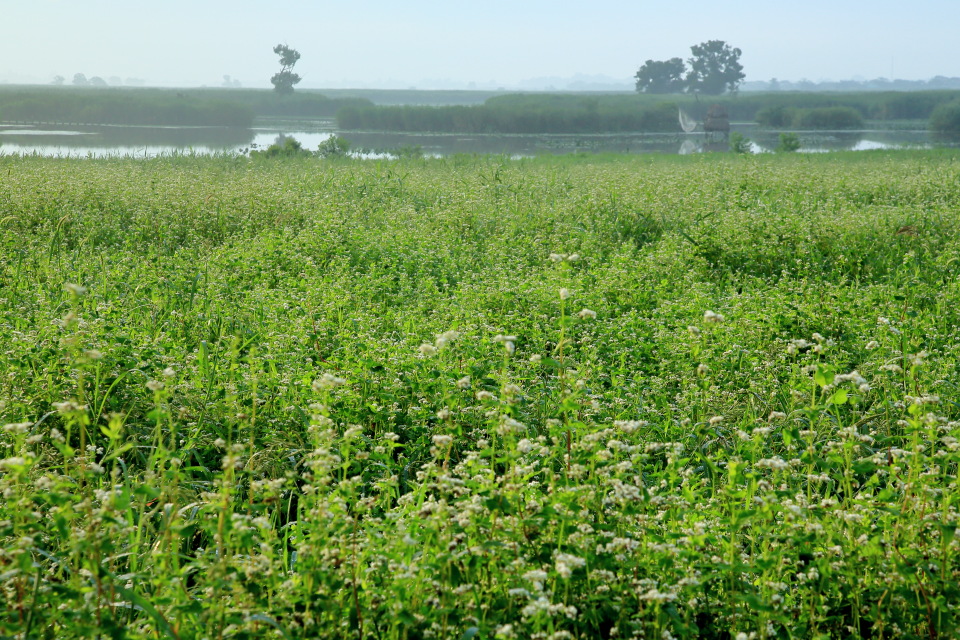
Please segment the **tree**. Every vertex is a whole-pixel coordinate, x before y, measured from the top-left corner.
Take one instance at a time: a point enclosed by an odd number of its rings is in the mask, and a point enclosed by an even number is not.
[[[712,40],[691,47],[692,57],[688,59],[691,69],[686,78],[689,91],[698,91],[705,94],[718,95],[728,91],[735,92],[745,76],[742,72],[743,68],[739,61],[742,51],[738,48],[732,48],[722,40]]]
[[[686,85],[683,76],[686,69],[683,59],[676,57],[669,60],[662,61],[648,60],[640,68],[636,74],[636,90],[640,92],[661,94],[668,93],[681,93]]]
[[[292,71],[292,69],[301,56],[299,52],[283,44],[279,44],[274,47],[273,51],[280,56],[281,70],[272,77],[271,81],[276,91],[281,95],[292,94],[294,90],[294,85],[298,84],[301,80],[300,76]]]
[[[72,84],[76,86],[86,86],[89,84],[86,76],[82,73],[76,73],[73,78]]]

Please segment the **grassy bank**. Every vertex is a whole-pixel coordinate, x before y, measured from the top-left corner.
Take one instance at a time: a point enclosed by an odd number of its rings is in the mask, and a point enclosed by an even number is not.
[[[30,637],[261,638],[930,637],[957,632],[958,522],[960,291],[960,166],[956,152],[862,153],[809,156],[563,157],[514,162],[480,158],[387,162],[173,158],[145,161],[0,158],[0,490],[0,635]]]
[[[957,98],[958,92],[935,91],[907,93],[774,93],[715,96],[603,94],[514,94],[490,97],[482,105],[464,106],[366,106],[346,107],[337,113],[339,127],[348,130],[368,130],[481,133],[588,133],[629,131],[668,132],[678,131],[677,109],[682,108],[698,121],[703,121],[710,105],[718,104],[724,107],[733,121],[761,123],[782,128],[806,128],[839,129],[862,127],[864,118],[878,123],[911,120],[914,127],[926,128],[928,119],[936,108]]]
[[[269,90],[221,89],[168,89],[45,87],[1,87],[0,92],[0,120],[11,122],[40,123],[132,125],[143,126],[216,126],[249,127],[257,116],[313,118],[332,118],[341,107],[371,104],[363,98],[329,98],[317,92],[298,92],[290,96],[280,96]]]

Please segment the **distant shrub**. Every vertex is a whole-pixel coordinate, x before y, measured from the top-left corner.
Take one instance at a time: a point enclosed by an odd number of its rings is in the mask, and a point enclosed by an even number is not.
[[[255,151],[251,152],[251,157],[257,158],[296,157],[306,157],[312,155],[310,151],[303,149],[302,144],[293,137],[281,135],[277,137],[275,142],[266,149],[262,151]]]
[[[729,139],[730,150],[735,153],[740,154],[748,154],[752,153],[752,141],[739,132],[731,132]]]
[[[762,108],[758,111],[755,118],[757,123],[763,126],[774,128],[790,127],[795,113],[795,109],[781,105]]]
[[[952,102],[938,106],[932,113],[929,123],[930,130],[939,135],[960,136],[960,99]]]
[[[784,132],[779,135],[779,144],[776,150],[779,152],[794,152],[799,150],[801,146],[799,138],[796,134]]]
[[[853,129],[862,128],[864,123],[863,117],[860,112],[853,108],[849,107],[836,106],[832,107],[801,109],[795,113],[792,124],[793,128],[808,129]]]
[[[351,143],[347,140],[339,136],[334,135],[321,142],[318,148],[317,155],[323,158],[334,158],[343,157],[347,155],[351,147]]]
[[[424,156],[423,148],[419,145],[409,145],[403,145],[392,150],[390,153],[398,158],[417,159],[422,159]]]

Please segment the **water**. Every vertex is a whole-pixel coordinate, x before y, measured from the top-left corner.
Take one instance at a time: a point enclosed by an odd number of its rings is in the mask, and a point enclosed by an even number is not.
[[[205,127],[53,126],[26,126],[0,125],[0,153],[69,157],[92,157],[115,156],[149,157],[187,153],[206,155],[219,153],[240,154],[268,147],[279,135],[294,136],[307,150],[314,150],[325,140],[338,133],[333,120],[268,120],[248,129]],[[707,151],[727,151],[727,142],[707,142],[701,134],[633,134],[438,134],[346,132],[339,134],[350,141],[352,148],[367,156],[377,156],[399,148],[419,147],[425,155],[438,156],[483,153],[523,156],[585,152],[690,154]],[[933,145],[926,131],[865,130],[852,132],[797,132],[804,152],[928,147]],[[774,150],[778,143],[778,133],[761,131],[749,125],[734,128],[752,140],[755,153]]]

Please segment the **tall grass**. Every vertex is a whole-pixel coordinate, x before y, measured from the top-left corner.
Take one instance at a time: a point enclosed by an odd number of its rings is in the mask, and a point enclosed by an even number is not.
[[[345,129],[489,133],[563,133],[635,131],[658,132],[678,132],[677,109],[682,108],[702,122],[711,104],[722,104],[733,121],[769,124],[771,114],[790,115],[777,126],[828,128],[846,128],[862,126],[862,120],[887,121],[915,120],[922,129],[936,108],[957,98],[957,91],[923,92],[802,93],[792,92],[714,96],[707,98],[690,95],[570,94],[513,94],[489,97],[482,105],[464,106],[346,106],[337,113],[338,125]]]
[[[0,118],[4,121],[81,124],[250,127],[255,117],[332,118],[340,108],[370,105],[369,101],[362,98],[331,98],[316,92],[300,92],[287,96],[279,96],[274,91],[234,89],[207,89],[6,87],[0,89]]]
[[[950,637],[957,631],[958,310],[960,172],[954,152],[886,152],[824,157],[561,158],[514,162],[490,157],[380,162],[179,157],[145,161],[0,158],[0,538],[0,635],[25,637],[236,638]]]

